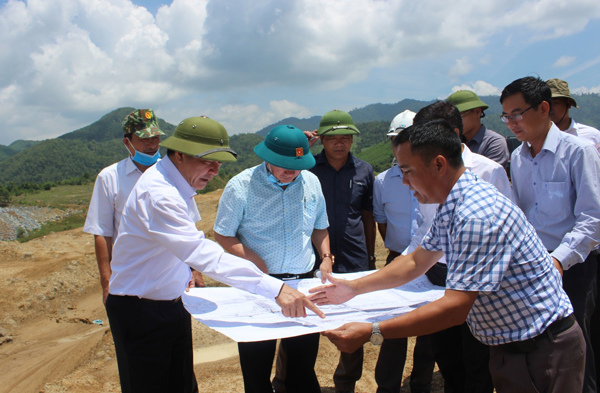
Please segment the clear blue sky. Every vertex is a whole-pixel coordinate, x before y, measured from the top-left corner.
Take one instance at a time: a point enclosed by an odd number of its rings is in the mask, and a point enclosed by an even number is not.
[[[378,102],[393,103],[408,98],[425,100],[444,98],[457,89],[469,89],[481,94],[498,94],[507,83],[526,75],[538,75],[544,79],[559,77],[568,81],[574,93],[600,92],[600,2],[596,0],[523,0],[515,3],[502,0],[413,1],[347,0],[264,0],[259,2],[203,0],[150,1],[104,0],[93,2],[81,0],[0,0],[0,144],[8,144],[17,139],[47,140],[91,123],[111,110],[125,106],[155,109],[157,115],[174,124],[189,116],[206,115],[223,123],[230,133],[253,132],[286,117],[311,117],[335,108],[347,110]]]

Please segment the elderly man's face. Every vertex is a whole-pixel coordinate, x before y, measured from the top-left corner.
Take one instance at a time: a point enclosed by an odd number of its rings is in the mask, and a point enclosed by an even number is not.
[[[205,188],[208,182],[216,176],[222,163],[218,161],[208,160],[201,158],[196,158],[176,151],[173,156],[173,160],[179,171],[190,186],[197,190],[201,190]]]
[[[268,164],[270,171],[277,180],[281,183],[291,183],[298,176],[301,171],[299,170],[291,170],[272,165],[273,164]]]

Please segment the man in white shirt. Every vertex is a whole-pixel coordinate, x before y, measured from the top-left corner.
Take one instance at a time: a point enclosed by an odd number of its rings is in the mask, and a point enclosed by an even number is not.
[[[571,96],[569,87],[567,82],[560,79],[555,78],[547,80],[552,92],[552,106],[550,118],[559,129],[572,135],[578,136],[594,145],[600,153],[600,131],[593,127],[579,123],[570,117],[570,107],[579,108],[574,98]]]
[[[195,224],[201,218],[194,197],[216,175],[222,162],[236,160],[236,154],[229,147],[229,139],[225,128],[219,123],[205,117],[192,117],[181,122],[172,136],[160,144],[167,149],[167,156],[146,171],[136,184],[125,206],[113,254],[112,272],[106,306],[117,354],[122,392],[198,392],[197,384],[194,373],[191,328],[191,317],[182,304],[181,297],[191,277],[190,267],[224,283],[276,300],[286,317],[305,317],[307,306],[321,317],[325,316],[305,296],[262,272],[251,262],[227,253],[216,243],[206,239],[203,232],[198,231]]]
[[[550,86],[540,78],[526,77],[514,81],[505,87],[500,98],[503,110],[502,119],[522,144],[513,151],[511,158],[511,175],[515,200],[534,228],[552,257],[557,269],[564,270],[563,286],[573,306],[575,316],[582,329],[586,343],[586,366],[583,391],[589,393],[596,392],[596,381],[594,355],[590,342],[591,335],[590,320],[594,309],[596,294],[597,268],[596,255],[591,252],[600,244],[600,157],[597,151],[590,143],[560,130],[551,120],[553,99]]]
[[[117,236],[123,209],[129,195],[135,184],[144,171],[154,164],[159,158],[159,151],[160,136],[165,134],[159,129],[156,117],[152,109],[137,109],[126,116],[122,123],[124,133],[123,142],[129,153],[128,157],[103,169],[97,176],[83,231],[94,235],[95,251],[103,294],[103,302],[106,302],[111,271],[110,264],[112,257],[112,248]]]

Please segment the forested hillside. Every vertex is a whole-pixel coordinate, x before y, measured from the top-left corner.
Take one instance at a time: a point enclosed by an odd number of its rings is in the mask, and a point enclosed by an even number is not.
[[[96,122],[78,130],[67,133],[55,139],[40,141],[15,141],[9,146],[0,146],[0,186],[20,185],[26,183],[46,184],[84,176],[93,179],[101,169],[125,157],[128,153],[122,144],[121,121],[134,108],[119,108],[107,114]],[[393,158],[391,145],[385,136],[392,118],[397,114],[407,109],[416,111],[432,102],[406,99],[394,104],[373,104],[349,111],[362,134],[354,138],[353,153],[373,166],[376,172],[380,172],[388,168]],[[260,159],[254,154],[253,149],[275,125],[290,124],[305,130],[313,130],[318,127],[321,114],[306,119],[286,118],[254,133],[237,134],[230,137],[231,146],[238,154],[238,162],[223,164],[219,177],[209,184],[207,191],[222,187],[230,178],[244,169],[260,163]],[[571,116],[580,122],[600,129],[600,96],[596,94],[588,94],[575,97],[581,109],[571,109]],[[482,96],[481,99],[490,106],[483,121],[486,126],[506,136],[512,135],[505,125],[500,121],[501,107],[498,96]],[[160,128],[169,136],[173,133],[175,126],[159,119]],[[320,151],[321,147],[318,143],[313,149],[315,153]]]

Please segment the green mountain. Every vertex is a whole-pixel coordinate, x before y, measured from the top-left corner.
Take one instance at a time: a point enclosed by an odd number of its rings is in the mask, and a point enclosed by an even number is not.
[[[55,182],[83,176],[93,177],[103,168],[126,157],[128,153],[122,144],[121,120],[134,108],[119,108],[107,114],[94,123],[56,138],[42,141],[15,141],[9,147],[0,145],[0,185],[21,184],[29,182],[40,184]],[[421,101],[406,99],[394,104],[386,104],[378,103],[351,110],[350,113],[362,134],[354,138],[353,153],[373,166],[377,173],[389,168],[393,157],[391,146],[385,135],[388,130],[389,124],[395,115],[407,109],[417,111],[434,101]],[[266,127],[252,134],[239,134],[230,136],[230,144],[238,154],[238,162],[223,164],[219,177],[210,183],[206,191],[222,187],[230,178],[244,169],[259,164],[261,160],[254,154],[253,149],[275,125],[290,124],[305,130],[317,129],[321,115],[305,119],[287,118]],[[587,94],[575,97],[581,109],[571,109],[571,115],[581,122],[600,129],[600,94]],[[483,96],[479,97],[490,106],[483,121],[487,127],[506,136],[512,136],[505,124],[501,122],[500,115],[502,111],[498,96]],[[169,136],[173,134],[175,126],[159,119],[160,128]],[[315,154],[322,149],[318,143],[312,150]]]

